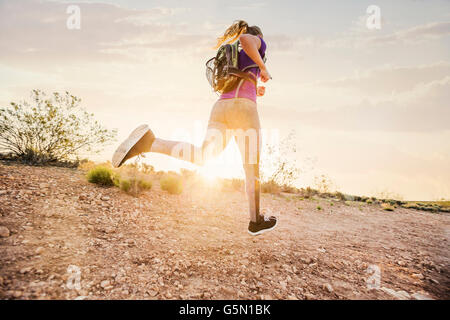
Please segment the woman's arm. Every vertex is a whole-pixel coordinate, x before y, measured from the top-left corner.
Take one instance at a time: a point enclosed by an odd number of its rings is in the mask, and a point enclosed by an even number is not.
[[[261,45],[261,40],[259,37],[249,34],[244,34],[239,37],[242,48],[245,52],[259,67],[261,71],[261,80],[266,83],[271,77],[267,70],[263,60],[260,55],[258,51]]]

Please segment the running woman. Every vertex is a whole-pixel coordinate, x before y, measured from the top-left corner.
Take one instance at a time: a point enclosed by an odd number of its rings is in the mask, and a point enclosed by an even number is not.
[[[151,152],[161,153],[197,164],[202,166],[209,157],[219,155],[227,145],[231,138],[235,139],[240,149],[246,178],[246,191],[249,203],[250,220],[248,230],[251,235],[257,235],[273,229],[278,224],[275,216],[266,217],[260,213],[260,185],[259,174],[261,139],[261,130],[256,101],[256,96],[263,96],[265,92],[265,87],[256,85],[255,82],[242,78],[234,90],[222,94],[212,108],[206,135],[201,148],[186,142],[164,140],[156,137],[147,125],[142,125],[135,129],[125,141],[118,147],[113,156],[112,163],[115,167],[120,167],[125,161],[142,153]],[[239,69],[248,72],[256,81],[259,77],[262,82],[267,82],[271,77],[263,60],[266,48],[261,29],[256,26],[249,26],[246,21],[239,20],[232,24],[218,40],[217,48],[226,42],[230,43],[239,40],[242,48],[239,53],[238,59]]]

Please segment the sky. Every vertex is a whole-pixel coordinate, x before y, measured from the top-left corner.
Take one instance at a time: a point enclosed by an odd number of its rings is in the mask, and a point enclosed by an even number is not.
[[[371,196],[390,195],[409,200],[435,200],[450,197],[450,1],[438,0],[366,1],[362,0],[346,1],[202,1],[76,1],[0,0],[0,105],[5,106],[10,102],[28,98],[32,89],[41,89],[47,92],[67,91],[81,98],[83,107],[94,114],[106,127],[118,129],[118,140],[97,156],[85,155],[100,161],[110,159],[115,148],[138,124],[147,123],[158,137],[169,139],[177,138],[200,144],[205,131],[210,110],[217,98],[206,80],[204,62],[215,54],[213,47],[216,39],[235,20],[240,19],[261,27],[267,46],[267,66],[273,78],[266,85],[266,96],[257,99],[262,126],[266,131],[265,143],[281,141],[293,131],[297,150],[295,157],[302,171],[296,183],[298,187],[314,185],[315,177],[326,175],[334,188],[346,193]],[[224,155],[201,170],[211,175],[242,177],[243,171],[236,155],[237,147],[231,144]],[[160,170],[195,169],[192,165],[158,154],[147,154],[146,160]],[[69,29],[66,22],[72,13],[66,10],[71,4],[80,7],[80,29]],[[368,28],[366,23],[371,14],[366,10],[373,4],[380,9],[380,29]]]

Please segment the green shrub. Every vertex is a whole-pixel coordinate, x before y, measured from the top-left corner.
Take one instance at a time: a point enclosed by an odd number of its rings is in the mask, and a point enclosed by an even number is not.
[[[138,181],[138,185],[141,190],[150,190],[152,187],[152,182],[148,180],[144,180],[142,179]]]
[[[381,206],[383,210],[388,211],[394,211],[394,207],[391,204],[387,203],[382,203]]]
[[[131,178],[129,179],[120,179],[119,186],[120,189],[125,192],[131,194],[135,196],[138,196],[142,191],[149,190],[151,189],[152,185],[151,181],[146,180],[139,178]]]
[[[103,186],[113,186],[114,184],[114,178],[115,176],[114,172],[110,169],[106,167],[102,166],[97,166],[89,171],[87,174],[87,178],[89,182]]]
[[[181,194],[183,189],[183,186],[182,181],[180,177],[174,174],[166,174],[160,179],[160,183],[161,189],[167,191],[171,194]]]
[[[119,183],[119,188],[123,191],[128,193],[130,190],[131,186],[131,182],[129,180],[125,179],[121,179]]]

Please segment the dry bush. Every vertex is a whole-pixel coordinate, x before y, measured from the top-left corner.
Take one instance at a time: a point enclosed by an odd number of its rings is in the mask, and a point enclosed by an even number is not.
[[[166,191],[170,193],[171,194],[181,194],[183,190],[183,185],[182,178],[178,175],[172,172],[170,172],[166,174],[160,179],[160,183],[161,189]]]
[[[293,183],[297,180],[301,171],[297,162],[297,151],[294,132],[291,132],[288,136],[277,145],[266,145],[263,151],[261,163],[261,191],[269,193],[276,193],[285,188],[293,187]]]
[[[334,189],[334,184],[328,176],[324,174],[319,175],[321,176],[316,176],[314,179],[314,185],[317,190],[321,193],[329,193]]]
[[[280,192],[281,190],[281,189],[280,185],[276,183],[277,182],[271,180],[271,181],[262,182],[261,185],[261,192],[264,193],[268,193],[275,194]]]

